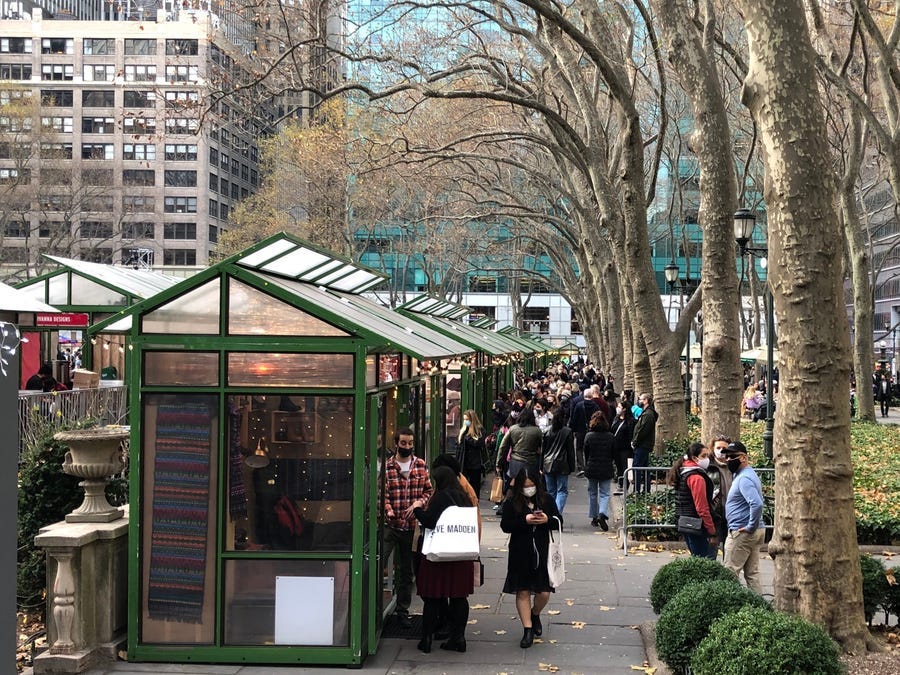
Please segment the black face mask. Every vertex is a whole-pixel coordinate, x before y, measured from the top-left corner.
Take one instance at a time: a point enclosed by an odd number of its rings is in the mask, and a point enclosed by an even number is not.
[[[398,447],[396,452],[400,457],[407,458],[412,455],[413,449],[411,448],[406,448]]]
[[[737,473],[740,469],[741,465],[741,459],[737,458],[732,458],[727,460],[727,466],[729,470],[733,473]]]

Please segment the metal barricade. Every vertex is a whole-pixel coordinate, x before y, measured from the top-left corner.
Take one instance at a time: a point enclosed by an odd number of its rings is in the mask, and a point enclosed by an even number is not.
[[[642,530],[646,534],[658,533],[671,540],[679,539],[676,527],[675,504],[676,499],[675,490],[666,484],[666,476],[671,467],[652,466],[654,467],[629,467],[625,474],[625,483],[622,512],[623,548],[624,554],[628,556],[628,531]],[[763,514],[763,523],[767,530],[771,530],[774,522],[774,469],[766,467],[754,467],[762,485],[764,501]]]
[[[19,437],[19,459],[24,448],[39,441],[44,435],[79,422],[94,421],[99,425],[117,424],[128,425],[127,386],[114,386],[44,393],[40,392],[23,392],[19,394],[18,411]]]

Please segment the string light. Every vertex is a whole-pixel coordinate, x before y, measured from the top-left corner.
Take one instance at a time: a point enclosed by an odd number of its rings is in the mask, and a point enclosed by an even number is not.
[[[17,326],[14,324],[6,322],[0,322],[0,333],[2,333],[2,341],[0,341],[0,372],[3,376],[7,376],[7,367],[9,364],[8,356],[13,357],[17,354],[17,350],[20,344],[29,342],[27,338],[22,337]]]

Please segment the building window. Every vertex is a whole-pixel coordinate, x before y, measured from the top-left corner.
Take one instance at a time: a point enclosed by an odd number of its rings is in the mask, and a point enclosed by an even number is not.
[[[164,251],[164,265],[196,265],[196,251],[192,249],[169,249]]]
[[[124,213],[151,213],[155,212],[155,199],[153,196],[135,195],[125,195],[122,199]]]
[[[545,334],[549,333],[549,307],[525,307],[523,310],[523,322],[525,330],[534,333]]]
[[[43,38],[41,54],[74,54],[74,39],[70,38]]]
[[[164,239],[169,240],[196,240],[196,224],[187,222],[177,222],[175,223],[164,223]]]
[[[241,176],[242,180],[247,181],[249,181],[249,167],[245,164],[241,164]]]
[[[127,222],[123,224],[122,233],[123,239],[128,239],[132,240],[141,239],[154,239],[155,235],[155,224],[152,222],[143,222]]]
[[[38,233],[39,238],[48,238],[52,237],[56,238],[60,238],[69,234],[69,228],[67,223],[60,221],[40,221]],[[63,210],[61,209],[53,209],[56,210]]]
[[[150,108],[155,107],[156,97],[155,92],[148,90],[125,90],[123,97],[123,106],[127,108]]]
[[[25,100],[30,102],[32,95],[31,91],[19,89],[0,89],[0,106],[9,105],[14,102]]]
[[[0,184],[7,185],[13,184],[18,185],[28,185],[31,181],[31,169],[14,169],[0,168]]]
[[[81,237],[89,239],[103,239],[112,237],[113,229],[112,223],[107,221],[95,221],[90,220],[82,222],[80,230]]]
[[[46,131],[62,133],[71,133],[73,130],[73,117],[66,117],[50,116],[50,117],[41,117],[41,125],[43,130]]]
[[[165,160],[172,160],[197,161],[197,145],[187,144],[165,144]]]
[[[31,38],[12,37],[10,38],[0,38],[0,53],[21,54],[31,54],[33,49],[33,42]]]
[[[219,228],[213,224],[208,224],[208,238],[210,243],[218,243],[218,238]]]
[[[18,80],[16,81],[30,80],[32,76],[32,64],[20,64],[0,64],[0,80]]]
[[[32,125],[32,121],[31,117],[24,117],[0,115],[0,131],[7,132],[26,132],[31,131]],[[67,119],[71,121],[71,117]],[[69,129],[71,132],[71,124]]]
[[[156,55],[156,39],[125,39],[124,44],[124,53],[127,55]]]
[[[166,170],[164,174],[164,185],[168,187],[196,187],[197,183],[197,171],[171,170]]]
[[[84,160],[110,160],[114,159],[114,144],[94,143],[83,143],[82,146],[81,158]]]
[[[247,189],[242,187],[241,190],[241,199],[246,199],[249,195],[250,194],[248,190]]]
[[[178,109],[193,108],[199,103],[199,92],[195,91],[165,91],[166,108]]]
[[[221,155],[221,167],[227,171],[229,167],[230,162],[229,155],[223,152]]]
[[[156,79],[157,69],[157,65],[125,65],[125,82],[154,82]]]
[[[114,96],[115,92],[112,90],[84,90],[82,93],[82,105],[85,107],[114,107]]]
[[[123,131],[127,134],[154,134],[156,130],[156,121],[155,117],[127,117],[123,119]]]
[[[209,163],[213,165],[218,165],[219,157],[219,153],[216,148],[210,147],[209,152]]]
[[[92,186],[99,186],[108,188],[113,185],[113,171],[110,169],[86,169],[81,172],[82,184]]]
[[[99,248],[81,249],[79,253],[82,260],[103,264],[113,264],[112,248],[103,248]]]
[[[220,206],[220,220],[227,220],[229,217],[229,205],[222,203]]]
[[[39,155],[41,159],[73,159],[73,147],[72,143],[42,143],[40,144]],[[42,168],[42,177],[45,171]]]
[[[165,197],[164,208],[164,213],[197,213],[197,197]]]
[[[153,186],[155,183],[155,173],[153,170],[139,169],[127,169],[122,172],[123,180],[123,185],[140,186]]]
[[[176,118],[170,118],[166,119],[166,133],[173,134],[193,134],[197,132],[199,128],[199,120],[194,118],[184,118],[178,117]]]
[[[235,200],[239,199],[239,187],[237,183],[232,182],[231,185],[230,194],[231,198]]]
[[[128,160],[156,160],[156,146],[153,144],[123,144],[123,159]]]
[[[199,41],[195,39],[166,39],[166,54],[178,56],[197,56],[199,52]]]
[[[240,172],[240,164],[238,160],[232,157],[231,162],[231,175],[238,176]]]
[[[111,117],[82,117],[82,133],[105,134],[112,134],[115,130],[115,120]]]
[[[72,81],[74,78],[74,66],[70,64],[43,64],[41,67],[41,79],[47,81]]]
[[[40,179],[42,185],[53,186],[70,186],[72,182],[72,173],[71,169],[65,168],[54,168],[42,167],[40,170]]]
[[[199,80],[198,71],[198,66],[178,65],[166,66],[166,81],[171,83],[174,82],[195,82]]]
[[[209,183],[208,188],[210,192],[217,193],[218,191],[218,176],[214,173],[210,172],[209,177]]]
[[[83,55],[111,55],[115,54],[115,40],[112,38],[84,38],[83,43]]]
[[[48,107],[69,107],[73,106],[73,90],[50,90],[41,90],[41,105]]]
[[[217,201],[213,199],[209,199],[209,203],[208,207],[209,215],[214,218],[218,218],[218,211],[219,205]]]
[[[255,170],[251,169],[250,174],[250,181],[251,185],[256,186],[258,186],[258,172]]]
[[[29,233],[29,226],[27,222],[15,221],[17,222],[8,222],[5,227],[5,233],[7,237],[16,238],[27,238]]]
[[[96,195],[85,200],[85,209],[90,212],[107,213],[111,213],[114,208],[114,197],[111,195]]]
[[[224,196],[229,197],[229,191],[230,183],[223,176],[220,181],[220,188],[219,192]]]

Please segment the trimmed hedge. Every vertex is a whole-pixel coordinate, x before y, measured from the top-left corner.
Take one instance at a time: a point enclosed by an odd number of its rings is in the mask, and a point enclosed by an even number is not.
[[[767,675],[842,675],[845,671],[839,660],[840,651],[838,646],[823,629],[798,617],[755,607],[746,607],[734,613],[728,614],[713,623],[706,638],[702,640],[693,654],[690,664],[694,675],[750,675],[760,673]]]
[[[748,606],[770,610],[768,603],[754,591],[726,580],[719,580],[710,582],[688,584],[666,604],[657,623],[655,638],[659,657],[674,670],[682,670],[690,664],[692,653],[708,633],[711,625],[716,619]]]
[[[860,555],[864,611],[866,620],[870,625],[878,608],[885,605],[890,586],[886,576],[886,570],[881,561],[868,555]]]
[[[649,595],[654,612],[659,614],[670,600],[684,588],[687,583],[714,581],[719,580],[728,581],[737,586],[740,585],[736,577],[720,563],[706,558],[691,556],[677,559],[661,567],[657,572],[651,584]]]

